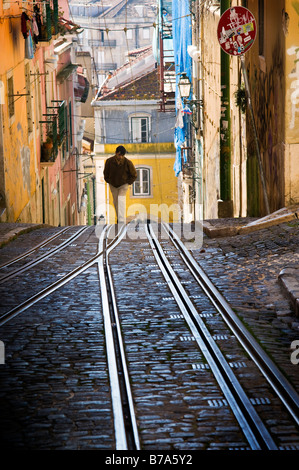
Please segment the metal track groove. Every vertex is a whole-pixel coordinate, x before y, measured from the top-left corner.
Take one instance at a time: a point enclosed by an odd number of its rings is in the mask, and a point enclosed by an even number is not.
[[[198,313],[167,259],[159,242],[149,222],[147,225],[147,235],[157,262],[170,289],[193,335],[206,359],[234,414],[252,450],[260,450],[264,449],[273,450],[278,450],[268,431],[253,407],[250,401],[215,342]]]
[[[297,426],[299,425],[299,396],[293,387],[249,332],[217,289],[202,269],[191,255],[182,242],[169,225],[163,223],[162,225],[165,231],[170,235],[170,239],[180,252],[182,258],[190,270],[193,276],[219,312],[229,327],[250,357],[256,364],[266,379],[280,399],[294,420]]]
[[[85,232],[88,228],[89,227],[83,227],[75,234],[68,239],[61,243],[58,247],[54,248],[47,253],[38,257],[37,259],[27,263],[26,265],[22,267],[17,269],[10,273],[0,278],[0,284],[1,284],[14,277],[24,272],[42,262],[54,254],[58,252],[67,246]]]
[[[49,295],[61,287],[66,284],[89,268],[94,265],[103,254],[102,252],[99,252],[87,261],[73,270],[69,273],[65,275],[60,279],[51,284],[44,289],[39,292],[20,304],[9,311],[0,316],[0,327],[36,303]],[[109,245],[109,247],[112,246],[117,242],[119,235],[117,235],[112,241]]]
[[[140,445],[135,414],[132,395],[123,344],[113,283],[108,260],[109,251],[115,247],[106,248],[106,240],[107,232],[102,232],[99,244],[103,256],[98,260],[98,266],[100,281],[105,333],[106,346],[111,390],[116,446],[116,450],[140,450]],[[118,244],[125,234],[127,229],[124,229],[117,242]]]

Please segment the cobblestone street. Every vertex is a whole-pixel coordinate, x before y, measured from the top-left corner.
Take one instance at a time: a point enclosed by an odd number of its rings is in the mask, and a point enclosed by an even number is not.
[[[115,446],[109,378],[106,362],[105,335],[97,268],[93,265],[75,278],[0,326],[0,340],[5,344],[5,364],[0,364],[1,392],[1,447],[17,449],[113,450]],[[111,253],[110,260],[139,429],[143,450],[222,450],[247,448],[243,437],[220,393],[215,391],[212,373],[204,365],[204,360],[192,341],[185,341],[189,334],[176,306],[169,295],[163,277],[157,274],[153,263],[154,259],[144,239],[123,240]],[[299,393],[298,363],[291,361],[292,343],[299,340],[299,319],[296,313],[296,295],[299,237],[298,222],[295,218],[286,222],[255,230],[249,233],[211,237],[204,233],[202,244],[186,240],[185,245],[246,326]],[[99,234],[90,226],[69,247],[18,276],[1,283],[1,313],[14,308],[42,287],[56,281],[97,252]],[[0,224],[0,231],[3,243],[0,253],[0,265],[5,263],[60,232],[62,228]],[[262,411],[273,436],[277,437],[280,449],[299,448],[298,430],[288,422],[286,414],[273,399]],[[207,323],[213,327],[212,311],[194,290],[190,294]],[[259,398],[267,404],[268,391],[256,375],[254,387]],[[235,373],[246,383],[253,383],[251,365]],[[210,227],[234,227],[236,220],[208,221]],[[55,247],[79,228],[71,227],[69,232],[61,233]],[[237,348],[226,352],[233,362],[241,354]],[[202,371],[193,373],[191,369],[198,360]],[[182,271],[185,284],[189,282]]]

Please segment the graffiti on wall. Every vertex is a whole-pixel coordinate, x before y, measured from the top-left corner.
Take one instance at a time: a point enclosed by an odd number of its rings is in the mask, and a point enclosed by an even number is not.
[[[289,74],[289,77],[292,81],[290,87],[292,91],[290,96],[291,102],[291,112],[290,129],[294,129],[295,127],[296,116],[299,111],[299,54],[299,47],[294,46],[287,50],[288,55],[294,56],[295,69]]]

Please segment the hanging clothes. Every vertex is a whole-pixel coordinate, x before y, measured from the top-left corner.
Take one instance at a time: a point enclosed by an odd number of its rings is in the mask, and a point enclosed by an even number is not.
[[[30,59],[32,59],[34,56],[34,50],[33,43],[32,39],[31,30],[29,30],[28,35],[28,36],[25,40],[25,58]]]
[[[188,46],[192,44],[192,31],[191,16],[189,0],[172,0],[172,17],[177,19],[177,21],[173,21],[173,43],[176,78],[176,91],[175,95],[176,103],[177,120],[174,135],[174,142],[176,149],[176,157],[174,167],[175,174],[177,177],[182,169],[182,161],[181,148],[189,134],[188,125],[189,116],[191,112],[189,108],[183,107],[181,102],[178,85],[180,74],[184,72],[186,73],[190,81],[192,81],[192,60],[187,51]],[[183,152],[184,163],[186,158],[185,152]],[[183,119],[183,127],[182,124],[182,117]]]
[[[39,7],[40,6],[36,5],[34,7],[34,16],[36,24],[36,25],[38,29],[37,41],[41,40],[40,39],[42,23],[42,21],[40,13]]]
[[[39,30],[36,18],[36,17],[35,13],[33,16],[32,23],[33,39],[36,45],[37,43],[38,45],[39,35]]]
[[[30,19],[26,13],[24,11],[21,16],[21,31],[23,35],[23,36],[25,40],[28,36],[29,31],[30,27],[28,24],[29,23],[30,25]]]

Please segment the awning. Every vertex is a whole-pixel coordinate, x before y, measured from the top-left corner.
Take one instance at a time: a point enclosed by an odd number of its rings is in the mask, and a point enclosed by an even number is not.
[[[64,81],[77,69],[78,65],[69,63],[71,64],[68,65],[59,72],[56,77],[58,82],[61,83]]]
[[[79,101],[83,103],[85,103],[87,99],[89,90],[89,83],[87,79],[83,74],[77,73],[77,83],[74,84],[74,90],[75,98]]]

